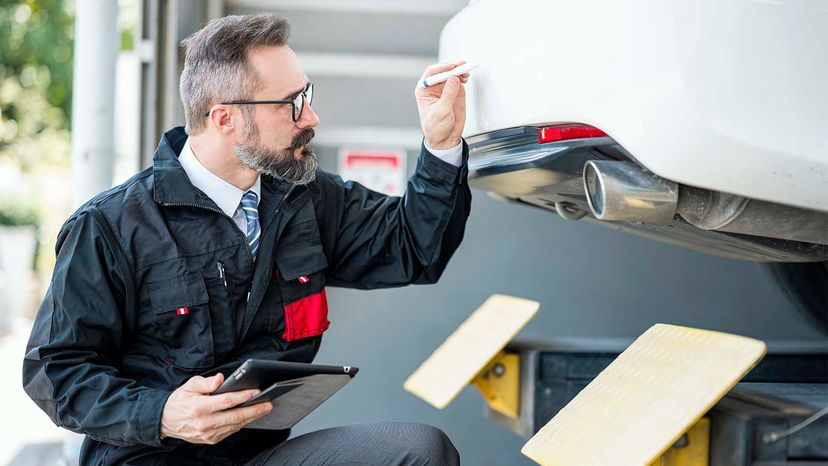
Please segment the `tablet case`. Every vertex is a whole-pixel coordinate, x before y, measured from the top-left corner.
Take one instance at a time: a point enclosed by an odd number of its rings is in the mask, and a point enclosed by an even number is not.
[[[249,424],[244,428],[253,429],[263,429],[278,430],[291,428],[330,397],[352,378],[348,375],[319,374],[301,378],[301,383],[275,398],[273,410],[267,415]]]
[[[254,388],[263,390],[260,394],[240,406],[248,406],[266,400],[272,400],[275,408],[266,416],[249,424],[244,428],[279,430],[292,427],[320,405],[355,376],[358,371],[358,367],[348,366],[332,366],[276,361],[248,359],[226,379],[220,388],[212,394],[218,394]]]

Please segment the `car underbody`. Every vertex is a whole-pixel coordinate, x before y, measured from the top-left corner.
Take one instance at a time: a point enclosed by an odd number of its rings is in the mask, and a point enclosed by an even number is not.
[[[470,182],[474,187],[485,190],[502,199],[554,211],[564,219],[596,222],[609,227],[732,259],[767,262],[816,262],[828,260],[828,214],[684,185],[660,178],[639,164],[632,155],[611,138],[599,131],[591,133],[591,137],[567,137],[567,131],[590,130],[586,125],[567,124],[550,126],[525,126],[496,131],[467,138],[470,148]],[[563,130],[564,136],[545,140],[542,133],[549,128]]]

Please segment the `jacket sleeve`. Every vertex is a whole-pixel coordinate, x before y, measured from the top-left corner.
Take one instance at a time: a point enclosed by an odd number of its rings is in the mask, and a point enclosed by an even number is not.
[[[438,280],[452,255],[462,240],[471,204],[471,195],[467,182],[467,170],[468,146],[463,142],[463,165],[456,167],[434,156],[422,146],[416,169],[408,181],[406,191],[402,197],[386,196],[353,182],[344,182],[337,176],[327,174],[320,181],[325,207],[323,238],[329,261],[329,268],[326,277],[329,285],[365,289],[399,286],[414,283],[420,284],[433,283]]]
[[[23,365],[23,383],[25,391],[56,425],[87,435],[96,440],[122,446],[144,445],[159,446],[160,415],[170,392],[141,386],[135,381],[120,375],[118,368],[124,342],[128,339],[124,323],[125,301],[134,297],[130,266],[119,248],[107,223],[96,209],[92,208],[79,213],[64,225],[58,238],[57,260],[50,287],[38,312],[27,347]]]

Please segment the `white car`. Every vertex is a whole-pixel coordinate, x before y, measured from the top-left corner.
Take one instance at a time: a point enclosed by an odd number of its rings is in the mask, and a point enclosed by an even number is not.
[[[440,42],[440,61],[463,59],[479,64],[467,86],[467,122],[464,136],[470,144],[470,183],[501,198],[554,211],[565,219],[594,221],[620,229],[729,258],[765,262],[789,297],[825,330],[828,308],[828,0],[480,0],[471,2],[445,25]]]

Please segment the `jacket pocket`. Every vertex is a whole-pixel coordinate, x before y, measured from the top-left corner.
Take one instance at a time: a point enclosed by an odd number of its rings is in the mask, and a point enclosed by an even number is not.
[[[200,273],[190,273],[178,279],[147,284],[147,289],[154,314],[154,322],[164,339],[164,344],[167,354],[166,361],[176,366],[189,369],[198,369],[212,366],[214,362],[214,347],[209,306],[209,298],[203,277]]]
[[[318,239],[286,248],[281,245],[277,251],[277,273],[284,310],[284,330],[280,337],[289,342],[305,338],[320,335],[329,328],[327,296],[325,290],[324,270],[329,266],[321,244]]]

